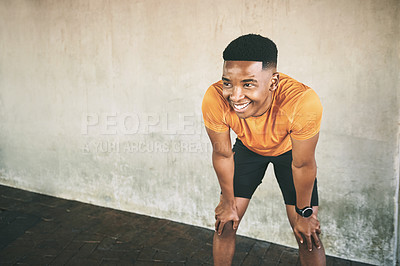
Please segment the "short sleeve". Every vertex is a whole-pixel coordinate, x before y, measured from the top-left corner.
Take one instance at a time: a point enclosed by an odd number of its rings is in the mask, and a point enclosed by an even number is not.
[[[227,106],[225,99],[223,97],[218,91],[215,85],[210,86],[206,92],[204,96],[202,104],[202,108],[203,120],[206,127],[216,132],[222,132],[226,131],[230,128],[226,123],[225,117]]]
[[[305,140],[310,138],[314,136],[319,132],[321,123],[323,109],[319,98],[317,94],[311,89],[307,90],[302,98],[300,98],[294,113],[293,121],[291,127],[290,133],[292,138],[299,140]]]

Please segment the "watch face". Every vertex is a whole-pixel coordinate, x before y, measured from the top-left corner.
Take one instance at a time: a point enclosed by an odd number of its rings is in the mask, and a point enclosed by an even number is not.
[[[303,217],[307,217],[306,218],[311,216],[313,213],[313,212],[312,208],[306,208],[303,212]]]

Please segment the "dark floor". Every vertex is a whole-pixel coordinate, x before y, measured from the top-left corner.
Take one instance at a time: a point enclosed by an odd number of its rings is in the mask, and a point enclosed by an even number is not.
[[[198,227],[126,212],[90,205],[29,192],[0,185],[0,265],[143,265],[212,265],[212,241],[213,231]],[[234,265],[299,265],[297,251],[294,249],[250,238],[238,236]],[[327,265],[367,265],[359,263],[328,257]]]

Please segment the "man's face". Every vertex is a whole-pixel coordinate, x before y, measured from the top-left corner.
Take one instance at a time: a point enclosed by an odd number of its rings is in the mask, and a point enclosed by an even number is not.
[[[277,86],[280,77],[275,72],[275,68],[262,69],[262,62],[252,61],[225,61],[224,63],[222,80],[223,82],[223,95],[229,103],[240,119],[241,118],[247,118],[253,116],[259,116],[265,113],[271,105],[272,99],[272,92]]]

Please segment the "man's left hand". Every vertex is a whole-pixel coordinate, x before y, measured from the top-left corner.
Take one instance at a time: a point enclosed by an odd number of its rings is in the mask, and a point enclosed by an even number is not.
[[[310,251],[312,251],[313,241],[311,240],[314,240],[315,246],[319,249],[321,246],[320,241],[318,236],[321,232],[320,228],[320,224],[315,214],[314,214],[309,217],[305,218],[299,215],[296,216],[295,224],[293,230],[296,237],[299,242],[303,244],[305,239],[309,252]]]

